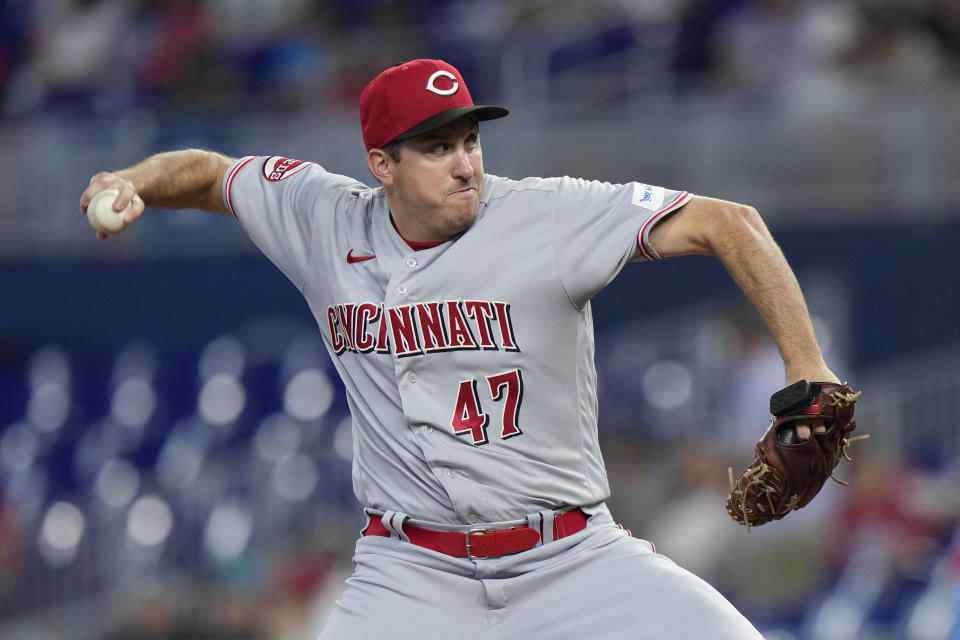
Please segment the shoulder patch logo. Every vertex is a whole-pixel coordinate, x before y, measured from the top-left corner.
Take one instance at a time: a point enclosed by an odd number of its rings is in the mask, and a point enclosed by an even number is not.
[[[277,156],[273,156],[266,159],[263,166],[263,175],[266,180],[273,182],[277,182],[297,173],[308,166],[309,163],[297,160]]]
[[[665,196],[665,192],[664,188],[640,183],[633,183],[634,188],[631,200],[631,204],[653,211],[657,211],[662,207]]]

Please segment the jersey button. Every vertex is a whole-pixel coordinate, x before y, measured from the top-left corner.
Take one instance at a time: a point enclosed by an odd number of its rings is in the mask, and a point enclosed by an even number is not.
[[[433,432],[434,428],[430,425],[425,425],[424,428],[425,433],[430,434]]]
[[[410,373],[408,376],[408,381],[411,383],[415,383],[418,381],[418,377],[416,373]]]
[[[452,478],[455,477],[456,474],[454,470],[449,468],[448,467],[447,472],[448,477]]]
[[[477,515],[475,514],[470,514],[467,519],[469,523],[473,524],[477,522],[479,519]]]
[[[406,265],[411,269],[416,267],[418,263],[416,259],[412,257],[406,260]]]
[[[397,288],[397,292],[402,295],[406,293],[407,289],[406,285],[399,285]]]

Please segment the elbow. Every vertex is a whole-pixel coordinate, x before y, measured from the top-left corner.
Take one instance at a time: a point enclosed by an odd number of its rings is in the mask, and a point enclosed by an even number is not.
[[[705,243],[709,248],[709,253],[719,256],[727,252],[734,247],[743,248],[759,242],[763,243],[772,240],[768,230],[758,210],[752,206],[738,203],[729,202],[724,204],[716,214],[712,217],[705,234]]]
[[[730,202],[724,207],[722,216],[724,225],[729,227],[746,226],[757,229],[766,227],[758,210],[752,206],[744,204]]]
[[[762,233],[767,233],[767,228],[759,211],[755,208],[749,205],[739,205],[737,209],[737,214],[744,223],[748,225],[753,229]]]

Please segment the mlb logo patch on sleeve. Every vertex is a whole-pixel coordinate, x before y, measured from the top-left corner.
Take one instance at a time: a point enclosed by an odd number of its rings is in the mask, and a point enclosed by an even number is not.
[[[652,186],[640,183],[634,183],[634,188],[631,203],[636,206],[642,207],[651,211],[658,211],[662,206],[665,196],[665,189],[662,187]]]
[[[291,159],[277,156],[273,156],[266,159],[263,166],[263,176],[269,181],[274,182],[282,180],[300,171],[310,164],[299,160]]]

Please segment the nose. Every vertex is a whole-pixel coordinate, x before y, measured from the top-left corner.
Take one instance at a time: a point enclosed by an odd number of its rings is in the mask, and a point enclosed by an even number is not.
[[[474,168],[470,160],[470,156],[465,149],[461,148],[455,153],[454,163],[452,173],[455,178],[466,180],[470,180],[474,176],[475,172]]]

